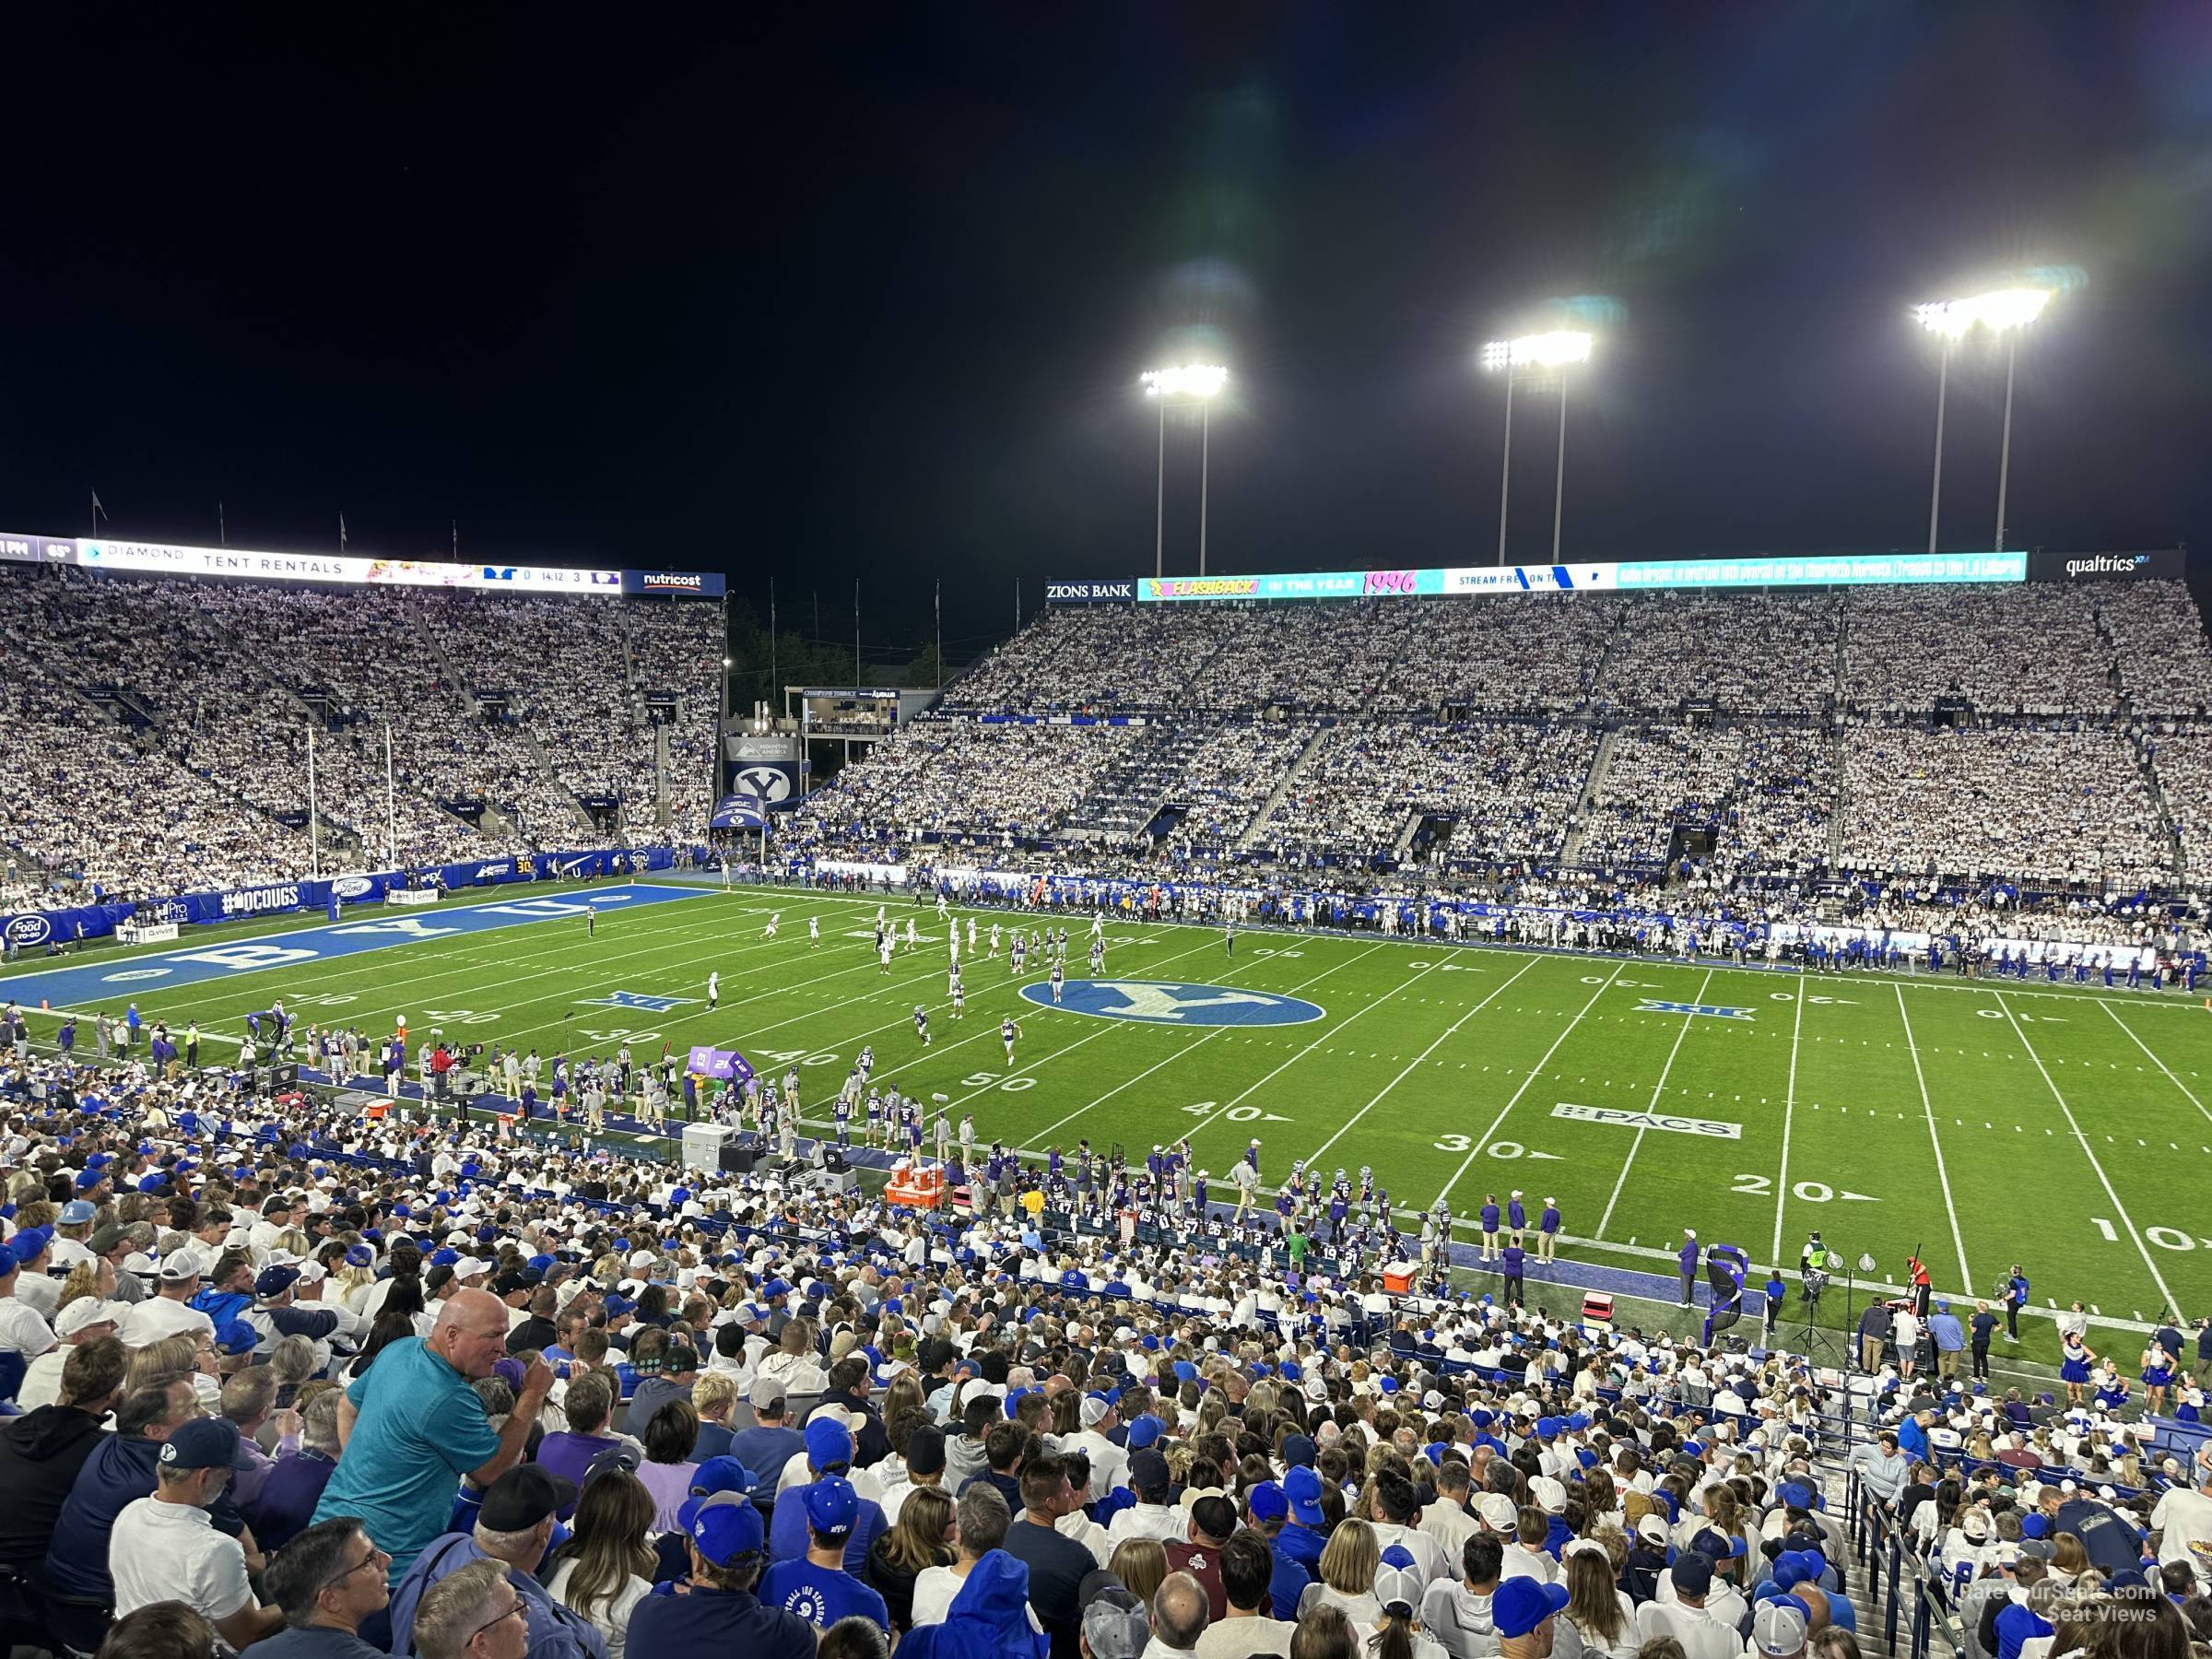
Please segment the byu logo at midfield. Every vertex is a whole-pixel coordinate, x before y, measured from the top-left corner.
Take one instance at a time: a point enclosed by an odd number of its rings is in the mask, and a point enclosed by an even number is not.
[[[1754,1010],[1747,1007],[1696,1004],[1657,999],[1642,999],[1636,1011],[1644,1012],[1748,1019],[1753,1017]]]
[[[1249,1026],[1306,1023],[1322,1018],[1325,1010],[1314,1004],[1294,997],[1227,987],[1169,982],[1069,980],[1064,983],[1060,1009],[1096,1017],[1188,1026]],[[1028,1001],[1048,1007],[1054,1006],[1049,983],[1024,984],[1019,994]]]

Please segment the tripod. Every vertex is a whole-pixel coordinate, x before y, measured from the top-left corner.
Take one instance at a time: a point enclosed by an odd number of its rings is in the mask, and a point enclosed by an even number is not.
[[[1809,1282],[1809,1277],[1801,1280],[1804,1289],[1803,1324],[1795,1337],[1807,1358],[1826,1358],[1831,1364],[1841,1359],[1845,1350],[1836,1334],[1816,1324],[1819,1300],[1828,1285],[1828,1274],[1822,1272],[1818,1284]],[[1846,1324],[1850,1323],[1852,1278],[1846,1267]]]

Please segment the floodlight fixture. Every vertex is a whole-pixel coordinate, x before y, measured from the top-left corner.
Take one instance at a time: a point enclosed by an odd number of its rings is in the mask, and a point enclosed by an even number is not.
[[[1924,329],[1954,340],[1959,338],[1978,325],[2000,335],[2037,320],[2053,296],[2053,289],[2021,286],[1959,299],[1922,304],[1913,308],[1913,316]]]
[[[1489,342],[1483,349],[1482,363],[1486,370],[1540,368],[1559,368],[1590,359],[1594,337],[1585,331],[1560,330]]]
[[[1186,399],[1197,403],[1201,418],[1201,490],[1199,572],[1206,573],[1208,500],[1210,477],[1210,408],[1212,400],[1224,391],[1230,372],[1219,364],[1192,363],[1144,371],[1139,378],[1147,397],[1156,400],[1159,409],[1156,469],[1156,577],[1164,575],[1164,461],[1166,409],[1171,400]]]
[[[1560,400],[1555,480],[1555,511],[1552,558],[1555,564],[1559,559],[1563,509],[1564,445],[1566,407],[1566,368],[1590,360],[1594,336],[1583,330],[1558,330],[1488,342],[1480,355],[1485,371],[1505,372],[1506,396],[1499,531],[1498,564],[1505,563],[1510,487],[1511,437],[1513,383],[1519,371],[1553,371]]]
[[[1213,398],[1224,389],[1230,373],[1224,366],[1211,364],[1187,364],[1146,371],[1140,378],[1148,397],[1189,397],[1203,400]]]
[[[2006,340],[2007,355],[1994,548],[2002,552],[2006,542],[2005,520],[2009,481],[2009,445],[2018,333],[2041,315],[2057,290],[2044,286],[2018,286],[1957,299],[1915,305],[1912,313],[1920,326],[1942,339],[1929,529],[1928,550],[1933,555],[1937,543],[1948,365],[1953,346],[1979,326]]]

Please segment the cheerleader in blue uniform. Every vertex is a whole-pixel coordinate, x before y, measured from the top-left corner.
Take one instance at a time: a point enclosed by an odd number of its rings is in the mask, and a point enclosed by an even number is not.
[[[2146,1410],[2152,1416],[2165,1415],[2166,1396],[2172,1381],[2171,1358],[2165,1349],[2154,1341],[2146,1347],[2141,1357],[2139,1376],[2146,1392]]]
[[[2065,1387],[2067,1403],[2071,1406],[2078,1406],[2084,1403],[2084,1391],[2090,1379],[2090,1364],[2099,1358],[2086,1347],[2079,1335],[2070,1332],[2062,1339],[2062,1360],[2060,1379]]]
[[[2127,1404],[2131,1387],[2118,1371],[2116,1362],[2107,1358],[2097,1378],[2095,1397],[2100,1409],[2109,1414],[2116,1413]]]
[[[2204,1391],[2194,1378],[2183,1371],[2178,1378],[2174,1416],[2179,1422],[2196,1423],[2203,1421],[2202,1413],[2205,1402]]]

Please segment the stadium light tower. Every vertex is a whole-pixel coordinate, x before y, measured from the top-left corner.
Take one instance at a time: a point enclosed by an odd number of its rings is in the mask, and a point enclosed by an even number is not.
[[[1156,578],[1164,574],[1164,429],[1168,404],[1178,399],[1197,402],[1201,415],[1201,449],[1202,453],[1199,574],[1206,572],[1209,449],[1209,418],[1211,402],[1226,386],[1229,371],[1218,365],[1191,364],[1145,371],[1139,378],[1147,395],[1159,406],[1159,430],[1156,483]]]
[[[2008,349],[1995,534],[1993,551],[2004,550],[2014,382],[2019,331],[2042,313],[2054,290],[2038,286],[1998,289],[1976,296],[1917,305],[1912,312],[1917,323],[1942,340],[1928,548],[1931,554],[1936,550],[1948,360],[1955,344],[1978,325],[2004,337]]]
[[[1498,564],[1505,563],[1508,500],[1510,490],[1511,426],[1513,381],[1522,371],[1541,371],[1556,378],[1559,391],[1559,414],[1555,485],[1555,514],[1552,559],[1555,564],[1559,559],[1563,501],[1563,468],[1566,418],[1566,370],[1570,364],[1586,362],[1592,354],[1593,335],[1582,331],[1561,330],[1489,342],[1483,349],[1481,360],[1485,370],[1504,374],[1506,389],[1505,429],[1501,471]]]

